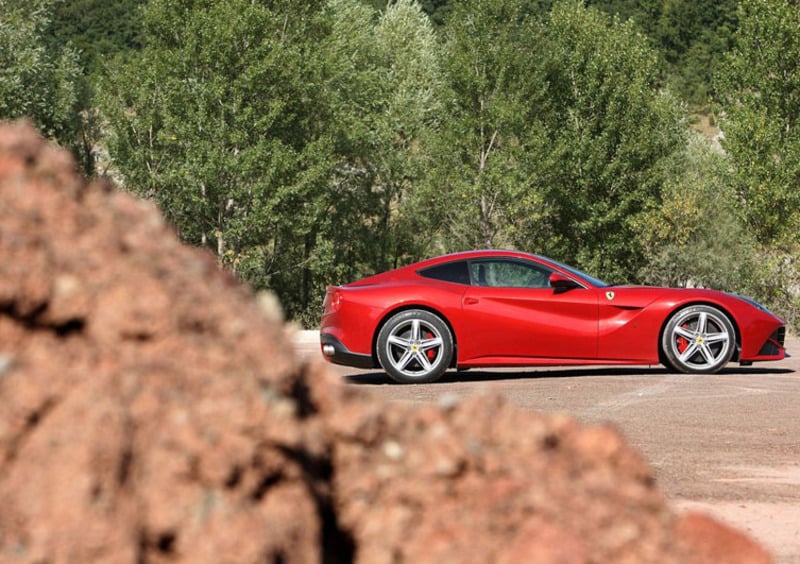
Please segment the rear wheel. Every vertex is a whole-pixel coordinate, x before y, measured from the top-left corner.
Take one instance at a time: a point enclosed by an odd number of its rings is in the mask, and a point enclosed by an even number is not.
[[[735,331],[728,317],[716,307],[699,305],[687,307],[677,311],[670,319],[665,328],[662,338],[661,349],[667,364],[675,370],[685,373],[716,373],[724,367],[733,355],[735,344]]]
[[[377,354],[380,364],[391,378],[400,383],[422,383],[436,381],[447,369],[453,356],[453,340],[449,328],[441,318],[430,312],[423,310],[409,310],[393,315],[382,328],[377,338]]]

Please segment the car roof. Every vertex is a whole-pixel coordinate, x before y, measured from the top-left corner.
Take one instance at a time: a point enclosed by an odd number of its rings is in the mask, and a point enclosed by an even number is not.
[[[549,262],[547,258],[519,251],[494,249],[487,250],[478,250],[462,251],[439,256],[424,260],[409,266],[414,269],[422,268],[456,260],[471,260],[485,258],[493,258],[504,257],[526,259],[537,259]]]

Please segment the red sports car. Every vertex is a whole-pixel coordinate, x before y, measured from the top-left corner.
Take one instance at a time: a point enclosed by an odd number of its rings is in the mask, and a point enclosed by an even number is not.
[[[383,368],[395,381],[407,383],[436,381],[449,368],[542,366],[546,365],[659,364],[684,373],[716,373],[732,360],[746,366],[755,361],[784,359],[785,322],[750,299],[714,290],[609,285],[575,269],[540,256],[511,251],[471,251],[437,257],[347,284],[327,288],[320,334],[322,354],[329,362],[363,368]]]

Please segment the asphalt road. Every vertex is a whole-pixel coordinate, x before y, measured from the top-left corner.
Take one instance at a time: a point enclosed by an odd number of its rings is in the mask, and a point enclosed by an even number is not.
[[[642,451],[654,469],[660,487],[677,509],[701,509],[750,533],[774,553],[777,564],[800,563],[800,338],[787,337],[787,350],[796,356],[785,360],[744,367],[732,364],[718,375],[693,376],[670,374],[660,366],[480,370],[447,373],[443,379],[433,384],[395,385],[384,373],[329,365],[351,385],[392,401],[435,402],[444,394],[463,396],[484,392],[499,393],[522,408],[549,413],[566,413],[585,423],[611,422],[619,428],[631,444]],[[298,333],[298,350],[311,358],[321,358],[316,332]]]

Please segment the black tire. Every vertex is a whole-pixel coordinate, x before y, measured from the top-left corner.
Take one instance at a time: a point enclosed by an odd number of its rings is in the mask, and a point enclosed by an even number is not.
[[[715,307],[702,305],[684,307],[674,313],[665,327],[661,342],[661,350],[666,366],[682,373],[693,374],[712,374],[722,369],[732,357],[736,346],[735,330],[727,315]]]
[[[377,357],[382,367],[392,379],[400,383],[427,383],[439,380],[451,363],[454,348],[452,335],[446,323],[438,316],[428,311],[415,309],[400,312],[391,317],[380,330],[377,340]]]

